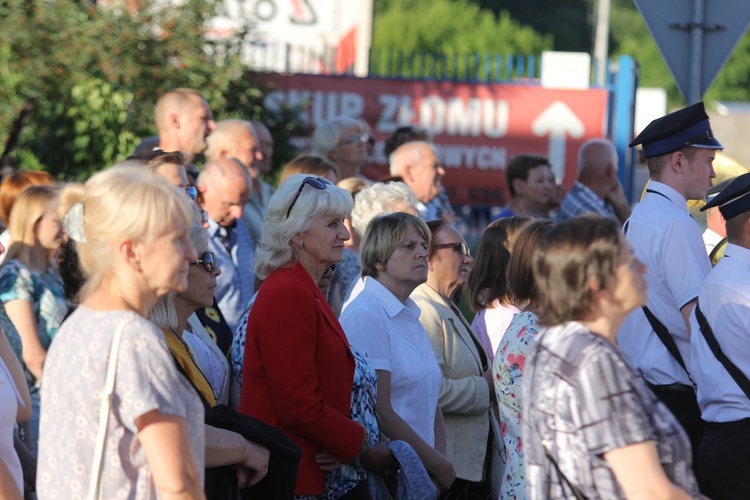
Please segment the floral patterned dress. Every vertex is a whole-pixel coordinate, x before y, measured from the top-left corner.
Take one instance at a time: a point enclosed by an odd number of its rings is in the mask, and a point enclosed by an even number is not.
[[[523,463],[521,419],[521,385],[525,362],[534,339],[540,329],[537,316],[529,311],[515,314],[499,345],[493,361],[493,376],[500,417],[500,427],[504,444],[502,457],[506,465],[505,472],[500,492],[500,499],[526,499],[526,482]]]

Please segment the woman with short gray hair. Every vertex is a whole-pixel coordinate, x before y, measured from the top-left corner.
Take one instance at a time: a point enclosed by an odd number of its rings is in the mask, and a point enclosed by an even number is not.
[[[330,160],[336,165],[339,179],[360,176],[362,167],[368,163],[368,142],[370,138],[362,123],[357,119],[347,116],[338,116],[317,127],[313,135],[313,148],[317,154]]]
[[[367,228],[371,221],[378,216],[399,212],[407,213],[413,215],[418,215],[417,205],[418,201],[412,190],[402,182],[389,182],[385,183],[377,183],[361,190],[357,195],[351,217],[352,228],[363,238]],[[348,290],[341,310],[342,312],[361,292],[364,288],[364,279],[354,279]],[[361,269],[358,265],[357,274],[361,274]]]

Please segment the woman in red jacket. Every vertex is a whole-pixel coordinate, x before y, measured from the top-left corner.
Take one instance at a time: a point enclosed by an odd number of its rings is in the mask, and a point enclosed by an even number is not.
[[[373,460],[392,460],[390,452],[384,444],[365,446],[376,440],[366,434],[364,427],[350,418],[350,405],[355,364],[347,339],[337,319],[317,285],[325,270],[342,259],[344,242],[350,238],[343,219],[351,213],[352,199],[348,192],[321,178],[298,174],[285,180],[270,201],[268,214],[262,232],[262,243],[257,253],[257,276],[265,279],[249,317],[243,369],[243,384],[239,410],[280,429],[300,447],[302,454],[295,493],[297,498],[328,498],[331,493],[323,491],[325,471],[334,469],[340,462],[350,462],[359,457],[365,467]]]

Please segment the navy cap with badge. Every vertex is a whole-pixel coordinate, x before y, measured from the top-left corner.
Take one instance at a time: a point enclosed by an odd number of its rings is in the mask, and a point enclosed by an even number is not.
[[[704,211],[713,207],[718,207],[724,219],[729,220],[734,217],[750,210],[750,172],[737,177],[727,186],[704,206],[699,210]]]
[[[710,127],[709,118],[705,111],[703,102],[699,102],[652,121],[629,145],[630,148],[642,143],[644,157],[650,158],[667,154],[688,146],[711,149],[723,149],[722,145],[716,140]]]

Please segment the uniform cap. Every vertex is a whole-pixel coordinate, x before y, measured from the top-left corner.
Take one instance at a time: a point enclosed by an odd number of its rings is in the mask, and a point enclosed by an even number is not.
[[[739,176],[730,182],[727,186],[704,206],[699,210],[704,211],[712,207],[719,207],[720,212],[727,221],[734,217],[750,210],[750,172]]]
[[[723,149],[722,145],[714,137],[703,103],[700,102],[674,112],[652,121],[628,146],[632,147],[641,144],[646,158],[655,157],[670,153],[687,146],[711,149]]]

